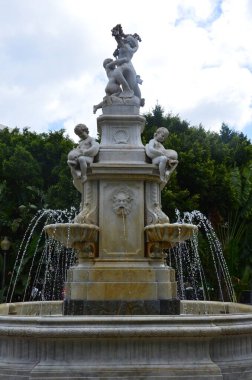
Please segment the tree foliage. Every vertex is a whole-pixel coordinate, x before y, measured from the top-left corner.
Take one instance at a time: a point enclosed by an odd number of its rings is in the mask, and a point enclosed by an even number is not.
[[[39,134],[30,131],[26,128],[22,132],[17,129],[11,131],[6,128],[0,131],[0,237],[8,236],[12,243],[7,262],[7,276],[13,266],[15,259],[15,255],[21,242],[27,227],[34,214],[40,209],[46,208],[61,209],[67,208],[71,205],[78,205],[80,197],[73,187],[69,168],[66,163],[68,153],[72,148],[74,144],[68,137],[64,137],[64,130],[53,132]]]
[[[223,246],[224,253],[235,285],[240,289],[251,286],[252,272],[252,246],[251,242],[252,230],[252,147],[251,143],[244,134],[232,130],[224,123],[219,133],[207,131],[201,126],[191,126],[185,121],[181,121],[179,117],[170,114],[166,115],[158,104],[152,112],[146,115],[146,125],[143,140],[148,141],[153,135],[156,129],[161,126],[168,128],[170,135],[164,147],[176,150],[179,155],[179,164],[169,183],[162,193],[162,203],[164,211],[174,220],[174,209],[178,209],[182,212],[197,209],[204,213],[209,218],[216,229]]]

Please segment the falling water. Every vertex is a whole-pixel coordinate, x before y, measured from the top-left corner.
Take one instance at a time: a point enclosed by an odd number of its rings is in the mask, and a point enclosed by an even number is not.
[[[190,240],[180,243],[179,246],[175,247],[170,250],[170,262],[174,261],[178,278],[178,287],[179,297],[182,299],[211,300],[212,293],[214,292],[213,285],[209,283],[208,279],[206,278],[205,271],[202,265],[199,251],[197,235]],[[188,223],[197,225],[200,232],[201,233],[206,236],[208,242],[210,254],[209,259],[211,258],[211,266],[214,270],[217,281],[218,289],[218,294],[219,300],[236,302],[236,298],[227,266],[222,250],[220,242],[209,220],[199,211],[187,212],[182,215],[176,209],[177,223]],[[226,292],[224,295],[223,286],[225,285]]]
[[[126,223],[126,215],[125,210],[123,207],[121,210],[121,213],[123,221],[123,237],[125,245],[125,255],[127,252],[127,248],[126,250],[127,244],[127,238]]]
[[[72,208],[69,210],[55,210],[45,209],[38,211],[29,224],[19,248],[14,266],[6,299],[8,302],[12,302],[18,283],[21,279],[22,272],[29,259],[29,251],[34,244],[34,237],[36,233],[38,236],[33,254],[23,295],[22,301],[39,299],[42,300],[47,300],[62,299],[62,293],[63,283],[66,276],[66,271],[73,262],[74,258],[74,251],[63,247],[60,243],[50,238],[46,238],[43,229],[45,225],[53,223],[71,223],[76,215],[76,209]]]
[[[75,257],[74,250],[63,247],[62,244],[51,238],[46,238],[43,228],[46,224],[67,223],[71,223],[76,215],[76,210],[73,207],[69,210],[40,210],[31,221],[26,231],[17,255],[6,299],[11,303],[16,293],[16,289],[21,277],[24,268],[28,260],[27,256],[31,245],[34,244],[34,233],[38,236],[35,247],[29,270],[24,271],[29,273],[21,301],[43,300],[58,300],[63,298],[63,288],[67,270],[74,263]],[[178,285],[178,295],[180,299],[211,300],[214,286],[209,281],[206,277],[199,251],[197,234],[192,239],[181,243],[176,247],[169,250],[168,260],[170,266],[176,269]],[[220,243],[209,220],[200,211],[187,212],[182,215],[177,210],[177,223],[188,223],[197,225],[200,232],[205,234],[209,243],[209,250],[213,268],[216,273],[219,297],[221,301],[227,300],[236,301],[235,296],[227,266],[223,254]],[[123,209],[122,213],[123,239],[125,243],[127,239],[126,216]],[[223,285],[224,283],[227,291],[224,295]]]

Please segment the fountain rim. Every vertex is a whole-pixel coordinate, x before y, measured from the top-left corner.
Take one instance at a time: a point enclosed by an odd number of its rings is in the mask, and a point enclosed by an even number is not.
[[[202,320],[209,320],[209,318],[218,319],[231,319],[234,317],[239,316],[245,319],[247,318],[252,319],[252,305],[230,302],[194,300],[181,300],[181,314],[177,315],[122,315],[118,314],[112,315],[65,315],[58,313],[50,313],[52,312],[43,313],[41,307],[45,306],[52,307],[64,305],[62,300],[56,301],[41,301],[19,302],[6,303],[0,304],[0,321],[5,319],[12,320],[16,319],[19,320],[23,319],[35,320],[45,319],[52,320],[52,319],[61,321],[64,319],[77,321],[86,320],[107,320],[111,319],[116,320],[132,320],[133,318],[140,321],[148,319],[149,320],[168,320],[172,321],[177,320],[198,320],[199,318]],[[8,313],[11,306],[18,306],[21,312],[23,307],[33,306],[37,307],[37,314],[16,314]],[[211,311],[211,307],[218,307],[219,311],[220,312],[204,313],[204,308],[208,307]],[[183,313],[184,310],[189,310],[196,307],[199,309],[194,312]],[[1,310],[6,310],[5,314],[1,314]],[[201,311],[199,308],[201,305]]]
[[[35,317],[31,318],[27,317],[11,318],[0,318],[0,336],[16,337],[14,336],[41,338],[45,337],[56,338],[69,338],[80,339],[84,337],[95,337],[99,338],[120,337],[151,337],[156,338],[160,336],[164,337],[189,339],[193,337],[196,338],[220,338],[221,336],[244,335],[252,332],[252,314],[244,316],[240,314],[231,317],[226,316],[199,316],[195,317],[183,316],[170,317],[165,316],[151,317],[146,318],[138,316],[131,317],[123,316],[116,316],[112,318],[109,316],[88,316],[75,318],[63,316],[63,319],[58,317]]]
[[[252,305],[236,304],[229,302],[205,301],[181,301],[183,306],[188,307],[194,304],[223,305],[227,307],[236,307],[241,309],[237,313],[223,314],[191,314],[169,315],[80,315],[32,315],[0,315],[0,336],[38,338],[69,338],[76,339],[89,338],[142,337],[149,337],[157,338],[161,336],[169,338],[189,339],[193,337],[198,339],[217,338],[224,336],[244,335],[252,332]],[[45,302],[60,306],[62,301],[41,301]],[[2,309],[15,304],[1,304]],[[28,302],[25,304],[30,304],[33,302]]]

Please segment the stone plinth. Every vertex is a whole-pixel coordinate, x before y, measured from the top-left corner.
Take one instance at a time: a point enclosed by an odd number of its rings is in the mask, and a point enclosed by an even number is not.
[[[117,115],[103,115],[97,118],[98,131],[101,135],[101,141],[98,161],[104,163],[110,162],[119,163],[145,163],[146,159],[145,150],[141,140],[141,133],[143,132],[145,121],[145,117],[138,115]]]

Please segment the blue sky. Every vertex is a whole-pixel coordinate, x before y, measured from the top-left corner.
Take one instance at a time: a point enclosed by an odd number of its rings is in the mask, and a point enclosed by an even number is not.
[[[235,130],[243,132],[252,140],[252,46],[251,42],[252,28],[252,0],[162,0],[139,2],[127,0],[124,7],[118,7],[118,1],[93,0],[88,2],[84,0],[0,0],[0,70],[0,124],[22,128],[28,126],[34,131],[41,132],[64,127],[71,138],[77,139],[73,132],[75,124],[82,122],[87,124],[92,135],[96,136],[96,119],[100,111],[95,116],[92,112],[93,105],[99,103],[103,99],[106,77],[102,64],[104,58],[111,57],[116,46],[115,42],[111,35],[111,28],[121,22],[125,33],[137,33],[143,38],[138,51],[135,55],[133,62],[137,72],[143,79],[141,90],[146,102],[141,112],[149,112],[157,102],[164,108],[165,112],[177,115],[194,125],[202,124],[207,130],[219,131],[222,121]]]
[[[249,124],[251,125],[247,125],[244,129],[243,132],[250,140],[252,143],[252,123]]]

